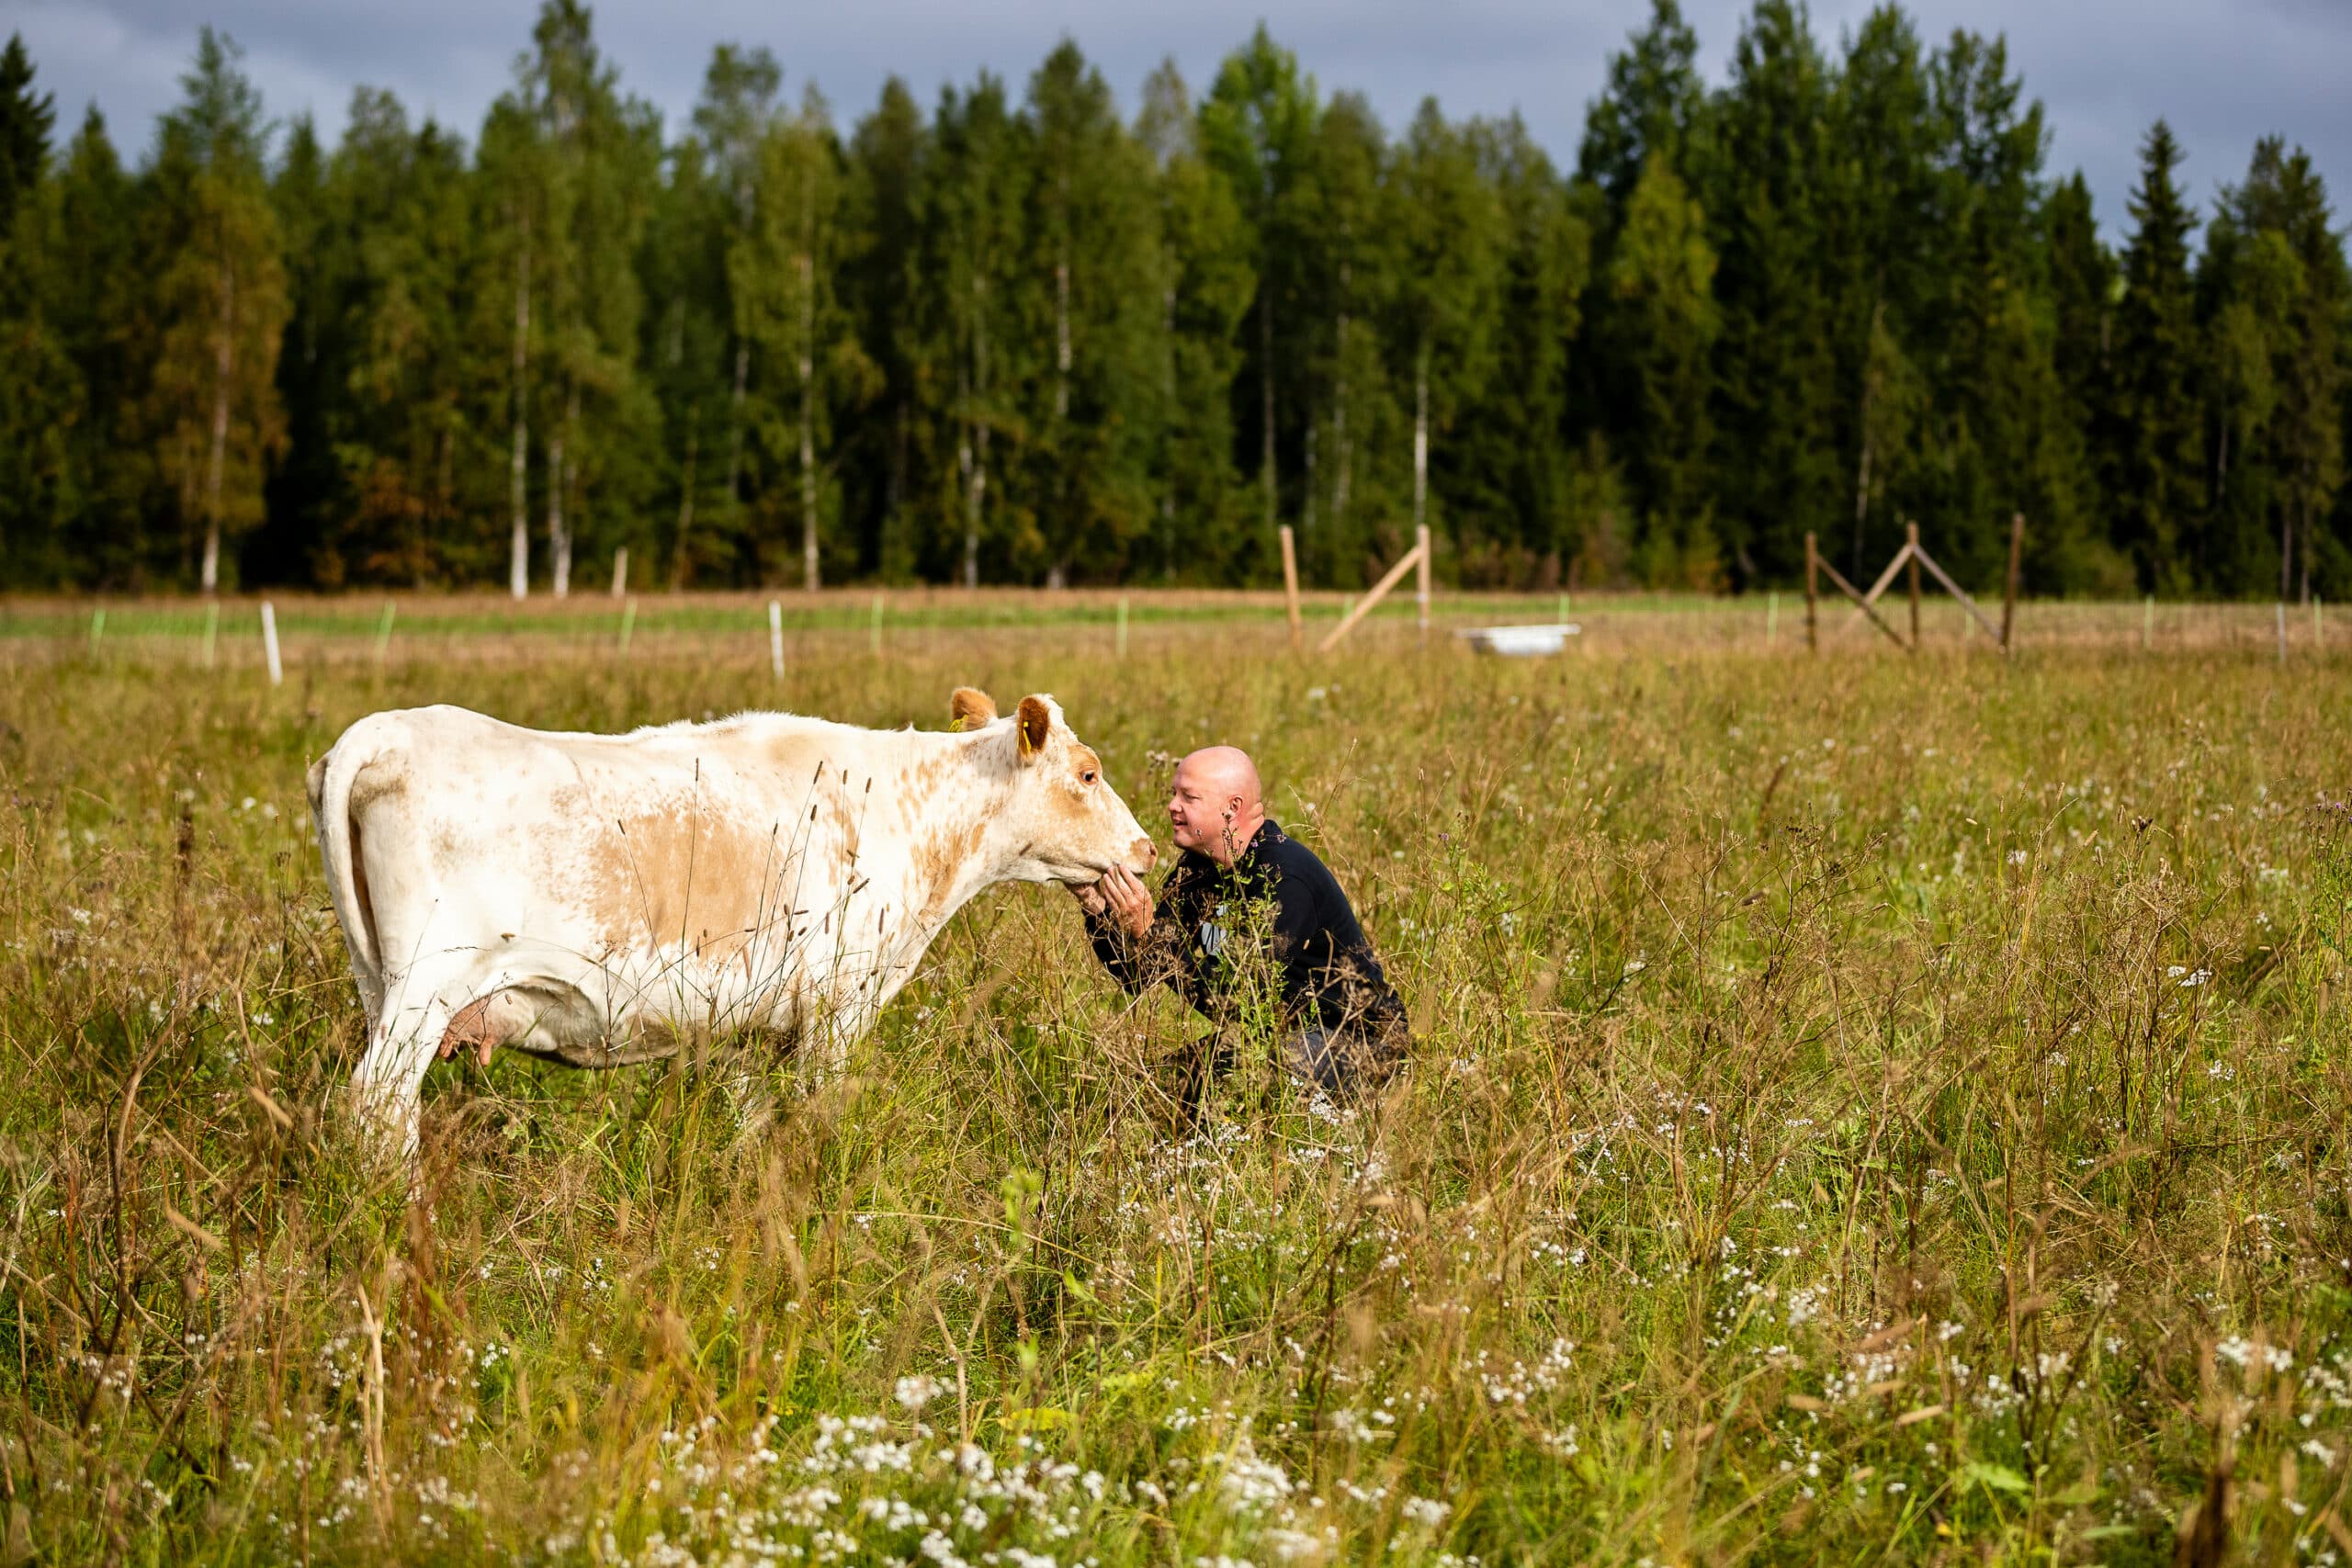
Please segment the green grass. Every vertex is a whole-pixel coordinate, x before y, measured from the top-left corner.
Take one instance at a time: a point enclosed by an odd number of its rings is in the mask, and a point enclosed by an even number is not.
[[[2039,1560],[2165,1562],[2200,1508],[2248,1561],[2339,1562],[2352,1421],[2352,1229],[2346,948],[2352,664],[2256,654],[1847,657],[1609,652],[1519,665],[1383,639],[1302,672],[1269,626],[1105,654],[983,629],[876,659],[801,660],[779,693],[761,669],[667,661],[305,667],[288,687],[140,660],[27,661],[0,684],[0,1471],[10,1560],[703,1562],[1248,1562]],[[749,1132],[715,1071],[570,1074],[510,1056],[433,1073],[422,1198],[357,1157],[334,1113],[359,1021],[303,812],[301,768],[367,710],[446,699],[546,727],[609,728],[771,703],[875,725],[942,724],[951,686],[1054,692],[1148,824],[1171,756],[1216,738],[1258,753],[1277,818],[1315,844],[1351,891],[1415,1018],[1416,1060],[1380,1105],[1333,1117],[1245,1066],[1194,1131],[1172,1115],[1159,1063],[1194,1026],[1167,996],[1129,1006],[1091,964],[1069,898],[1008,887],[968,908],[840,1081],[811,1089],[771,1063],[777,1114]]]

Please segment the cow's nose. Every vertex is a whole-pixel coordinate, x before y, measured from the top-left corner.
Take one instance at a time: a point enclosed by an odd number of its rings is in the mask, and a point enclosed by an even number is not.
[[[1148,872],[1156,864],[1157,855],[1156,845],[1148,835],[1138,838],[1133,851],[1141,859],[1143,871]]]

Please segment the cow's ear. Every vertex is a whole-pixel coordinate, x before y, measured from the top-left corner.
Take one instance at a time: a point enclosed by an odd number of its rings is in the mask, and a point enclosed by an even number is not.
[[[1025,759],[1043,750],[1051,729],[1052,715],[1046,702],[1035,694],[1023,698],[1018,710],[1017,725],[1021,755]]]
[[[951,728],[957,731],[978,728],[994,721],[998,716],[992,699],[985,693],[970,687],[957,687],[951,696]]]

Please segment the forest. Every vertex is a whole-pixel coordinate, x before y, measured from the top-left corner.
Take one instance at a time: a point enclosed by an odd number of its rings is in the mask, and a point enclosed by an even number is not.
[[[853,119],[759,44],[719,44],[684,125],[631,94],[579,0],[547,0],[505,91],[469,137],[363,85],[333,147],[305,117],[274,119],[229,37],[201,31],[176,104],[134,148],[92,107],[62,118],[19,37],[0,62],[0,589],[53,592],[410,585],[562,593],[608,583],[619,548],[647,589],[878,582],[1249,585],[1278,581],[1277,527],[1292,526],[1309,584],[1360,588],[1428,524],[1442,580],[1466,588],[1755,590],[1801,577],[1806,533],[1850,576],[1874,572],[1913,523],[1962,581],[1994,581],[2022,513],[2030,592],[2305,599],[2352,593],[2352,505],[2345,492],[2347,265],[2321,173],[2301,150],[2267,137],[2203,211],[2180,180],[2183,149],[2162,119],[2146,129],[2130,208],[2103,238],[2084,178],[2051,171],[2045,119],[2002,39],[1959,30],[1937,43],[1892,5],[1830,42],[1790,0],[1758,0],[1716,84],[1674,1],[1661,0],[1611,60],[1569,167],[1511,118],[1453,119],[1430,98],[1401,127],[1315,77],[1261,26],[1199,91],[1166,63],[1125,103],[1069,39],[1017,85],[982,73],[935,96],[895,78]]]

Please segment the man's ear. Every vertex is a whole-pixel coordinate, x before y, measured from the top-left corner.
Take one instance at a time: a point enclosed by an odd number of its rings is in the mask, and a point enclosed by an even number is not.
[[[1035,694],[1022,699],[1017,715],[1017,727],[1021,756],[1026,759],[1043,750],[1050,732],[1052,716],[1046,703]]]
[[[998,715],[992,699],[985,693],[971,687],[957,687],[951,696],[951,729],[958,731],[979,728],[995,720]]]

